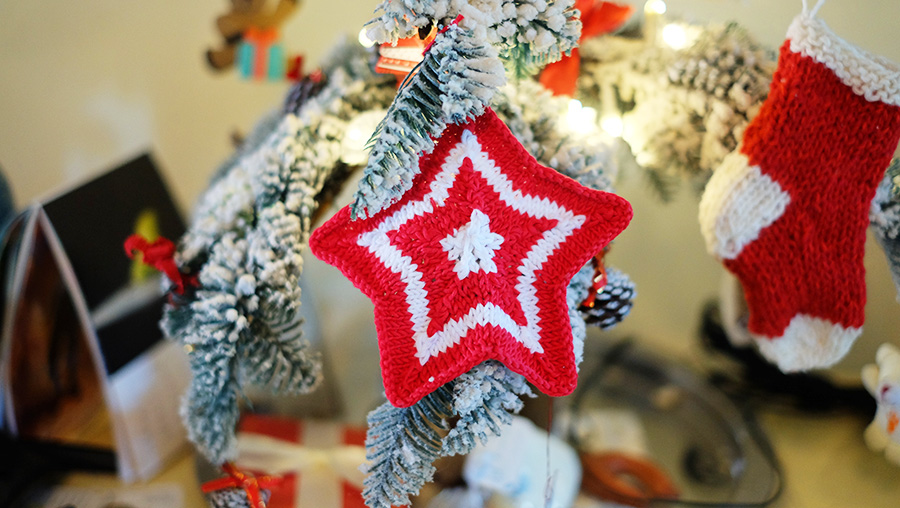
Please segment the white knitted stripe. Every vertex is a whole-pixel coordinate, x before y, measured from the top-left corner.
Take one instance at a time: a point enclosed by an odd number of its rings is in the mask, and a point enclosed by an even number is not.
[[[776,365],[785,373],[832,366],[843,358],[862,331],[861,328],[845,327],[820,318],[804,314],[798,314],[793,318],[781,337],[775,338],[754,335],[761,354]]]
[[[855,46],[838,36],[821,20],[801,13],[794,19],[787,32],[791,51],[812,58],[830,68],[839,79],[857,94],[872,102],[880,101],[896,106],[900,105],[900,68],[894,63],[883,57],[871,54]]]
[[[473,328],[490,324],[504,329],[533,353],[543,353],[540,338],[536,273],[553,252],[586,220],[585,216],[575,214],[546,197],[534,197],[513,189],[513,185],[483,150],[475,135],[470,130],[464,130],[459,143],[450,151],[439,172],[430,185],[430,191],[421,200],[409,202],[384,220],[376,229],[360,235],[357,244],[370,250],[391,272],[400,274],[401,281],[405,283],[406,300],[412,321],[412,328],[417,357],[422,364],[455,344]],[[413,218],[434,212],[434,208],[443,206],[465,159],[471,160],[475,172],[480,174],[506,205],[517,211],[537,218],[556,220],[556,225],[545,232],[520,262],[516,287],[518,299],[526,320],[526,326],[520,326],[501,308],[489,302],[476,304],[463,318],[445,323],[442,329],[433,335],[428,335],[429,317],[428,294],[422,279],[423,275],[411,257],[405,255],[390,242],[388,233],[396,230]]]
[[[727,156],[716,170],[705,188],[699,207],[699,219],[702,233],[705,239],[708,253],[721,259],[732,259],[737,257],[746,245],[757,239],[761,231],[776,221],[784,212],[790,201],[790,195],[768,176],[763,174],[758,166],[749,166],[749,161],[739,148]]]

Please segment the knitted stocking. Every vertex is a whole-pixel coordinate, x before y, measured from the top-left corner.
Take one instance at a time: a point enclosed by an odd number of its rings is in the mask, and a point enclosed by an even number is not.
[[[900,136],[900,70],[880,57],[871,56],[838,37],[814,14],[823,1],[810,12],[804,0],[804,11],[792,22],[784,42],[768,98],[743,135],[742,145],[721,164],[708,184],[700,204],[700,223],[709,251],[741,280],[750,312],[748,328],[765,356],[786,372],[829,366],[840,360],[860,334],[864,318],[865,289],[863,257],[869,206],[877,185],[889,163]]]

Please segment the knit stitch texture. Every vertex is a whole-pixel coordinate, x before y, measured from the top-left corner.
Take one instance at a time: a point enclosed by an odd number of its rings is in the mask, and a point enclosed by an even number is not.
[[[896,107],[900,73],[881,59],[868,56],[833,34],[821,21],[802,13],[793,23],[780,52],[780,57],[767,100],[744,134],[741,148],[729,157],[710,180],[701,202],[700,222],[709,249],[741,280],[750,312],[749,329],[764,354],[786,371],[829,366],[842,358],[861,331],[864,319],[865,289],[863,258],[869,204],[900,137],[900,108]]]
[[[487,359],[497,359],[551,396],[570,394],[578,381],[565,287],[574,274],[628,225],[632,214],[629,203],[615,194],[589,189],[549,168],[542,166],[527,152],[489,108],[485,113],[463,124],[450,126],[436,142],[434,151],[420,158],[420,174],[400,201],[369,218],[352,221],[347,207],[314,232],[309,244],[314,255],[337,267],[374,302],[382,371],[388,400],[397,407],[406,407]]]

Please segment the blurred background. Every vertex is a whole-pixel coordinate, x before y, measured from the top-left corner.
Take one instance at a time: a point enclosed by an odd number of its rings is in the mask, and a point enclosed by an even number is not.
[[[154,154],[185,216],[216,168],[232,151],[231,134],[248,131],[265,112],[280,106],[289,84],[243,81],[232,71],[217,75],[206,66],[205,49],[221,42],[213,21],[231,5],[224,0],[139,2],[127,0],[96,0],[88,1],[0,1],[0,165],[9,179],[18,206],[105,171],[147,149]],[[638,175],[624,173],[617,184],[618,191],[633,203],[636,215],[631,226],[616,242],[608,261],[629,274],[637,284],[638,295],[633,313],[614,333],[635,336],[639,342],[675,356],[689,358],[697,346],[696,334],[703,303],[717,296],[723,272],[721,265],[706,254],[697,221],[698,195],[688,186],[682,186],[674,203],[661,204]],[[309,257],[307,275],[318,300],[319,319],[339,380],[362,369],[377,379],[377,353],[369,301],[332,269]],[[306,0],[282,28],[285,49],[304,53],[306,72],[344,34],[354,39],[375,8],[376,0]],[[737,20],[762,42],[777,49],[790,22],[801,9],[801,0],[667,0],[669,14],[694,22]],[[900,343],[900,314],[884,257],[874,241],[869,241],[867,257],[869,303],[864,334],[847,357],[833,372],[857,378],[861,365],[872,362],[879,343]],[[830,1],[819,14],[839,35],[868,50],[900,62],[900,39],[895,37],[900,5],[896,0]]]

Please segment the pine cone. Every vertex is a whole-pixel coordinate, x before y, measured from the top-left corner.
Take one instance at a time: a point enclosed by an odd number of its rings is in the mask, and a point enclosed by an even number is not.
[[[229,488],[227,489],[210,492],[206,494],[206,499],[211,508],[250,508],[250,502],[245,491],[239,488]],[[263,489],[260,492],[264,503],[268,504],[271,493],[269,490]]]
[[[581,307],[582,316],[587,325],[597,326],[603,330],[611,329],[625,318],[631,310],[636,293],[634,284],[627,275],[613,268],[607,268],[607,283],[597,295],[593,307]]]
[[[326,80],[320,74],[314,73],[297,82],[290,90],[285,100],[283,111],[287,114],[288,113],[296,114],[309,99],[316,96],[326,85]]]

